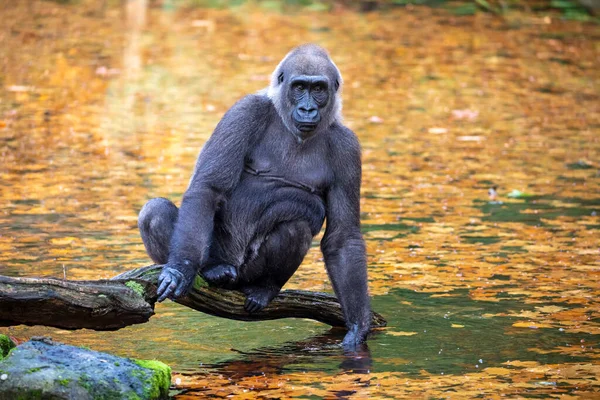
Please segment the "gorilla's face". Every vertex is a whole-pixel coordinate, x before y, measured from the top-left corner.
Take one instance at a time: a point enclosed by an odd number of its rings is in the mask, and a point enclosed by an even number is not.
[[[299,131],[308,136],[316,129],[321,121],[321,114],[328,104],[329,100],[329,80],[326,76],[320,75],[299,75],[291,78],[289,82],[288,93],[288,100],[292,106],[291,118],[295,126]]]
[[[338,69],[329,57],[325,50],[315,45],[308,44],[295,48],[283,59],[273,73],[267,94],[273,103],[286,128],[301,142],[314,136],[327,129],[336,121],[341,121],[341,104],[340,91],[342,79]]]

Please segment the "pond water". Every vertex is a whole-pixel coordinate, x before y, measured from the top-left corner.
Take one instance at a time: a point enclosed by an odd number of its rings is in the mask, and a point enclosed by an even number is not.
[[[346,356],[337,345],[343,334],[317,322],[292,319],[257,323],[236,322],[204,315],[170,302],[158,305],[151,322],[114,332],[68,331],[42,327],[0,328],[20,340],[36,334],[124,356],[159,359],[174,367],[173,392],[177,399],[236,396],[240,398],[405,398],[594,397],[600,389],[600,216],[600,26],[558,19],[558,15],[510,13],[504,20],[490,15],[456,16],[444,9],[406,8],[361,14],[337,6],[329,12],[266,10],[256,3],[225,10],[189,7],[189,2],[29,2],[10,0],[0,4],[0,208],[0,274],[11,276],[49,276],[82,279],[106,278],[149,263],[136,227],[137,212],[149,197],[165,196],[180,202],[197,154],[223,113],[239,98],[267,86],[270,72],[293,45],[312,41],[326,47],[344,75],[344,121],[358,134],[363,147],[362,225],[367,244],[373,308],[387,318],[389,326],[370,337],[368,351]],[[304,263],[286,287],[331,292],[316,240]]]

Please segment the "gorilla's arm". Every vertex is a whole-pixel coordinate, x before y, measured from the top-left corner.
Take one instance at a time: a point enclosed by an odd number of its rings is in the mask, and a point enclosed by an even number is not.
[[[213,232],[214,217],[221,201],[237,184],[244,167],[244,159],[255,132],[261,131],[269,114],[266,105],[268,100],[261,96],[251,95],[239,101],[224,115],[199,155],[189,186],[183,197],[177,221],[169,249],[169,258],[159,278],[158,300],[162,301],[169,297],[177,298],[187,293],[196,274],[206,261]]]
[[[344,338],[343,345],[347,348],[353,349],[365,339],[370,327],[371,312],[369,299],[365,245],[360,230],[360,192],[361,170],[360,148],[357,140],[353,133],[347,129],[341,128],[343,136],[334,138],[336,143],[332,145],[332,161],[335,174],[335,180],[327,195],[327,224],[325,234],[321,246],[328,272],[335,292],[341,304],[349,331]]]

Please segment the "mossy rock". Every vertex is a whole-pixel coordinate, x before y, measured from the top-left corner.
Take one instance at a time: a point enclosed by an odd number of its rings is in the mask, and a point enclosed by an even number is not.
[[[9,356],[0,361],[0,400],[9,399],[79,399],[83,400],[102,399],[151,400],[168,398],[171,376],[171,368],[159,361],[128,359],[79,347],[57,343],[45,338],[39,338],[20,345],[10,352]]]

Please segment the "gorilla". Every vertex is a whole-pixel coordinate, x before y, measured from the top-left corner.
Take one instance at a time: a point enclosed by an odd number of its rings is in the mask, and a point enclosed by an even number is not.
[[[297,47],[287,54],[274,71],[268,89],[245,97],[228,110],[201,151],[179,209],[169,200],[162,198],[151,199],[140,211],[138,223],[147,252],[155,263],[164,265],[158,284],[159,301],[185,296],[198,272],[211,285],[238,290],[246,295],[245,310],[250,313],[259,312],[273,299],[298,268],[326,219],[326,229],[321,244],[327,271],[336,295],[342,306],[348,330],[343,342],[344,348],[352,348],[364,341],[369,330],[371,314],[368,290],[365,246],[360,229],[361,152],[357,136],[342,124],[340,95],[342,80],[340,72],[325,50],[317,45],[309,44]]]

